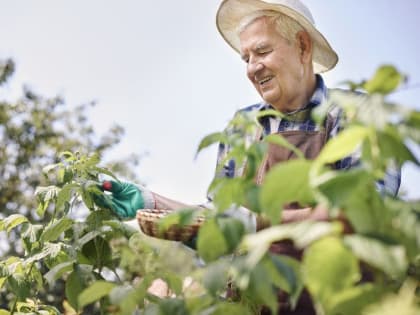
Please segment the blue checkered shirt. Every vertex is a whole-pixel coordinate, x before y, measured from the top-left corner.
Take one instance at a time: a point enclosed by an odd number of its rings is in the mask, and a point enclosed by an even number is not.
[[[316,88],[308,104],[300,110],[291,115],[287,115],[284,117],[263,116],[259,121],[263,132],[262,136],[285,131],[293,131],[297,130],[304,131],[317,131],[321,127],[313,121],[310,114],[312,109],[320,105],[328,97],[328,90],[321,76],[316,74]],[[217,162],[217,177],[227,177],[231,178],[242,175],[239,167],[236,165],[234,160],[224,161],[230,150],[229,146],[222,143],[219,146]],[[396,195],[400,186],[401,174],[399,168],[389,168],[383,180],[377,181],[377,187],[380,192]],[[343,111],[339,106],[334,106],[329,112],[333,120],[333,123],[328,135],[328,139],[336,136],[341,129],[340,120],[341,122]],[[356,151],[351,155],[343,159],[336,162],[334,166],[335,169],[348,169],[356,166],[360,164],[360,151]],[[239,112],[245,112],[262,111],[274,108],[266,103],[259,103],[241,109]]]

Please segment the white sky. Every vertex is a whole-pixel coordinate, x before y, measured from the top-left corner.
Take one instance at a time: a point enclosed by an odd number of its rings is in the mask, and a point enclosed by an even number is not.
[[[184,202],[203,202],[214,171],[216,146],[207,150],[194,159],[199,140],[211,132],[220,131],[238,108],[257,102],[259,98],[245,75],[245,65],[222,39],[215,28],[215,15],[219,0],[171,0],[153,1],[131,0],[67,0],[8,1],[0,0],[0,58],[12,57],[17,63],[16,75],[2,94],[19,95],[21,85],[26,83],[44,96],[62,95],[70,106],[93,100],[99,101],[90,117],[97,131],[102,132],[114,123],[122,125],[126,130],[124,141],[113,153],[115,157],[132,153],[150,153],[141,162],[138,170],[140,178],[153,190]],[[402,71],[410,75],[410,84],[420,84],[418,20],[420,0],[383,0],[355,1],[305,0],[319,27],[341,58],[336,68],[323,77],[331,88],[346,79],[358,80],[369,77],[381,63],[393,63]],[[406,167],[403,173],[403,190],[408,191],[410,197],[420,197],[420,190],[416,186],[420,173],[412,167]],[[419,109],[418,99],[420,88],[398,92],[393,98],[404,104]]]

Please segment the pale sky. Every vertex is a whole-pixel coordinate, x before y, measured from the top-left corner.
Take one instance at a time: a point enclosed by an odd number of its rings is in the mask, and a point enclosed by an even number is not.
[[[196,203],[204,201],[215,168],[216,146],[207,149],[194,160],[195,153],[200,140],[209,133],[221,130],[237,109],[261,100],[245,77],[245,65],[238,56],[222,39],[215,26],[215,14],[220,0],[172,0],[152,1],[130,0],[67,0],[8,1],[0,0],[0,58],[13,57],[18,67],[13,79],[0,95],[19,95],[21,84],[27,84],[44,96],[63,95],[69,107],[94,100],[99,103],[89,114],[97,131],[101,132],[116,122],[126,129],[123,143],[112,153],[114,157],[136,153],[141,154],[148,152],[138,168],[138,175],[152,190],[186,202]],[[417,60],[420,49],[420,40],[417,33],[420,0],[383,0],[355,1],[306,0],[318,27],[339,55],[340,61],[336,68],[324,76],[328,87],[336,87],[339,82],[348,79],[358,80],[371,76],[376,68],[383,63],[391,63],[410,76],[410,85],[420,85],[420,67]],[[402,189],[408,192],[411,198],[420,198],[420,189],[415,187],[420,176],[420,172],[409,166],[404,168]],[[392,97],[396,100],[413,108],[420,109],[418,101],[420,91],[418,87],[399,92]]]

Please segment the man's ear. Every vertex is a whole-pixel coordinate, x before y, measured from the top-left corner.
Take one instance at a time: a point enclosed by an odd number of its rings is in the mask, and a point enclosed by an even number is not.
[[[296,42],[297,42],[300,55],[300,60],[301,58],[302,63],[308,63],[312,61],[312,55],[313,49],[312,40],[308,32],[304,31],[299,31],[296,35]]]

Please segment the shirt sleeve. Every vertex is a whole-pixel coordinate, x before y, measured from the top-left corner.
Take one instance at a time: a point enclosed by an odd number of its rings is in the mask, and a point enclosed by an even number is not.
[[[218,149],[218,150],[215,175],[216,178],[233,178],[235,174],[235,163],[234,159],[226,160],[226,158],[230,150],[230,146],[226,144],[222,143],[220,143]]]
[[[230,154],[231,147],[227,144],[223,143],[219,143],[217,155],[216,167],[215,174],[215,178],[233,178],[237,176],[240,169],[238,170],[234,159],[227,159],[229,152]],[[256,232],[257,223],[256,216],[253,212],[246,208],[242,206],[237,205],[233,205],[222,213],[225,216],[234,218],[242,222],[247,233],[251,233]],[[207,209],[215,210],[215,207],[213,203],[213,196],[210,191],[207,196],[207,203],[201,205],[199,206]],[[231,129],[226,129],[226,133],[232,133],[236,131]]]
[[[376,187],[378,191],[379,191],[381,195],[386,195],[397,196],[400,187],[401,181],[401,168],[395,165],[396,164],[391,164],[387,169],[385,175],[383,179],[376,182]]]
[[[387,168],[383,179],[376,181],[376,188],[378,192],[382,195],[386,195],[397,196],[401,182],[401,168],[394,163],[390,163],[390,164]],[[344,170],[359,167],[361,163],[361,150],[356,150],[355,152],[348,156],[340,160],[335,163],[334,168]],[[339,106],[331,108],[333,109],[329,112],[333,118],[333,122],[332,127],[329,133],[328,140],[338,135],[342,129],[341,122],[343,118],[344,112]]]

